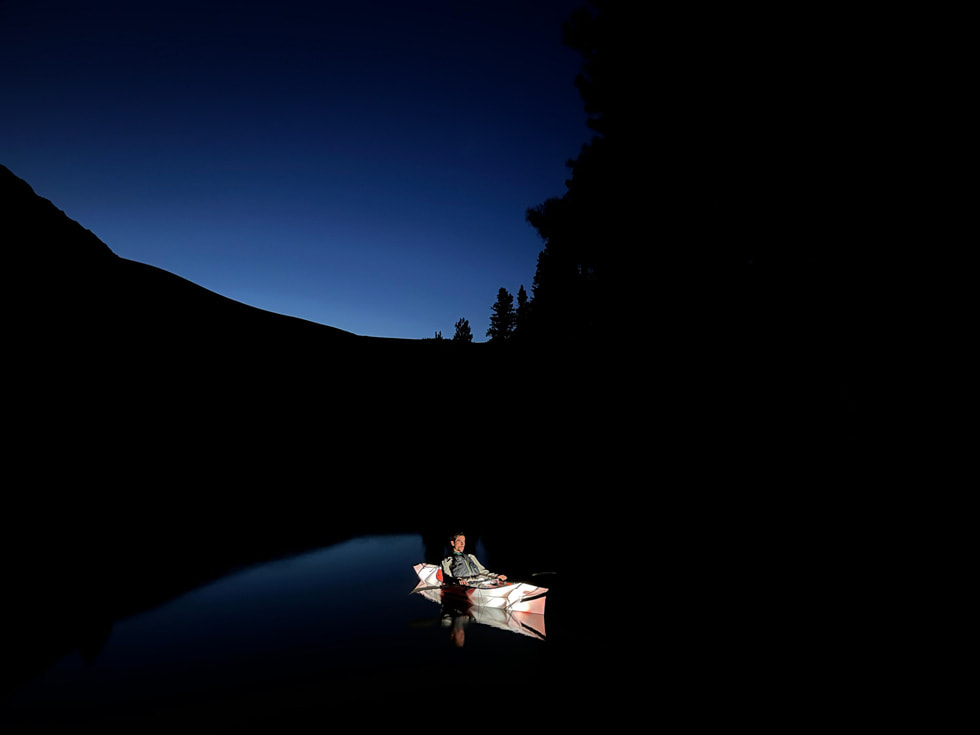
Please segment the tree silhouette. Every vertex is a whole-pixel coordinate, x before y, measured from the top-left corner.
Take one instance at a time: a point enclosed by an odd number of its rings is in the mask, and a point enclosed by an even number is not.
[[[514,338],[518,338],[523,336],[529,316],[530,304],[526,290],[522,284],[519,289],[517,296],[517,304],[515,318]]]
[[[636,157],[641,145],[632,137],[636,121],[647,119],[634,108],[640,96],[630,80],[634,79],[633,60],[626,58],[618,43],[627,19],[605,9],[605,3],[592,3],[601,11],[597,14],[586,7],[575,12],[563,27],[564,44],[582,53],[583,66],[575,81],[589,116],[588,125],[596,135],[582,147],[577,158],[567,163],[572,174],[566,182],[566,192],[527,210],[526,218],[546,243],[540,254],[532,287],[533,294],[522,330],[535,339],[583,340],[596,336],[609,328],[609,301],[625,291],[622,275],[635,268],[643,209],[636,191],[644,179],[636,176]]]
[[[455,325],[455,332],[452,340],[456,342],[472,342],[473,338],[472,332],[468,320],[464,318],[460,318]]]
[[[485,334],[493,342],[503,342],[510,339],[514,331],[516,323],[516,314],[513,304],[513,296],[504,288],[499,288],[497,299],[492,308],[490,326]]]
[[[793,161],[812,163],[805,152],[822,139],[797,128],[777,129],[789,75],[766,58],[767,40],[748,27],[744,36],[717,25],[689,24],[682,11],[655,13],[647,23],[625,4],[592,0],[590,6],[574,12],[563,26],[564,44],[581,54],[582,64],[574,82],[582,99],[592,135],[569,165],[564,192],[526,210],[526,218],[545,242],[537,262],[527,320],[520,330],[535,340],[583,341],[607,334],[625,318],[651,308],[655,297],[662,304],[684,300],[691,319],[712,309],[730,310],[748,288],[759,294],[759,284],[775,267],[796,281],[817,269],[816,251],[827,252],[826,238],[819,238],[827,212],[805,213],[827,197],[804,169],[793,179]],[[670,28],[677,38],[640,37],[656,27]],[[744,38],[760,42],[755,49]]]

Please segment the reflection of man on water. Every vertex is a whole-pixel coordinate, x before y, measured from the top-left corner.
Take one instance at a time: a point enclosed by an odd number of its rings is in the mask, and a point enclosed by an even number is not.
[[[472,585],[487,582],[497,581],[501,582],[506,580],[507,576],[489,572],[477,559],[474,555],[464,553],[466,539],[463,533],[455,533],[450,538],[451,554],[442,561],[442,569],[445,582],[466,585]]]
[[[471,613],[469,604],[459,601],[448,601],[443,604],[441,621],[443,627],[449,628],[450,633],[449,638],[452,645],[462,648],[465,643],[465,628],[473,618]]]

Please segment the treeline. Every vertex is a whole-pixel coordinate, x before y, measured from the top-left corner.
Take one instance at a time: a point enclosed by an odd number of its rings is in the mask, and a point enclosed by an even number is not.
[[[523,284],[518,291],[516,307],[514,301],[514,297],[504,288],[499,289],[497,299],[491,310],[490,325],[486,333],[490,342],[503,342],[518,338],[526,331],[530,313],[530,302]],[[459,342],[472,342],[473,336],[468,319],[462,318],[456,322],[454,335],[451,340]],[[434,339],[443,339],[441,332],[436,332]]]
[[[636,247],[637,232],[627,235],[622,230],[627,218],[624,207],[634,197],[628,192],[642,183],[630,175],[636,147],[630,140],[629,128],[635,121],[629,108],[637,102],[637,91],[624,81],[635,77],[632,61],[621,54],[619,40],[629,19],[605,8],[605,3],[595,2],[574,12],[563,26],[563,43],[582,54],[583,65],[574,82],[582,98],[593,138],[583,146],[577,158],[567,162],[570,173],[564,193],[526,210],[526,218],[545,243],[537,262],[530,295],[522,283],[515,297],[505,288],[500,288],[491,309],[490,323],[486,333],[490,342],[525,341],[585,341],[610,333],[610,315],[617,310],[611,302],[622,289],[617,281],[619,271],[631,256],[625,249]]]
[[[874,282],[874,272],[882,260],[859,209],[870,201],[860,177],[841,177],[855,161],[848,127],[844,124],[854,100],[845,62],[817,64],[824,37],[834,29],[801,24],[791,36],[767,34],[757,15],[735,11],[709,14],[666,8],[641,17],[635,7],[611,0],[592,0],[563,23],[563,43],[580,54],[583,62],[574,81],[584,105],[592,136],[568,164],[565,192],[529,208],[525,217],[543,240],[529,292],[498,290],[486,335],[492,341],[562,342],[579,344],[615,335],[628,341],[648,330],[698,331],[724,322],[761,325],[774,334],[797,330],[800,321],[835,321],[830,330],[848,330]]]

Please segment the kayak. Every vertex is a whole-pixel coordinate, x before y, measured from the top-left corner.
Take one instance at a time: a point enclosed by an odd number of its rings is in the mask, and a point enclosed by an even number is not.
[[[479,586],[444,584],[442,570],[438,565],[419,563],[413,567],[419,578],[419,582],[413,592],[436,591],[455,600],[464,601],[476,607],[494,608],[515,612],[544,614],[545,608],[547,589],[526,583],[518,583],[489,581]]]

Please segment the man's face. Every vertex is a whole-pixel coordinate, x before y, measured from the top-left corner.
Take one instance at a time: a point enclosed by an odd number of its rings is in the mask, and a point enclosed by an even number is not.
[[[462,553],[465,547],[465,536],[461,535],[455,538],[451,543],[453,550],[457,552]]]

